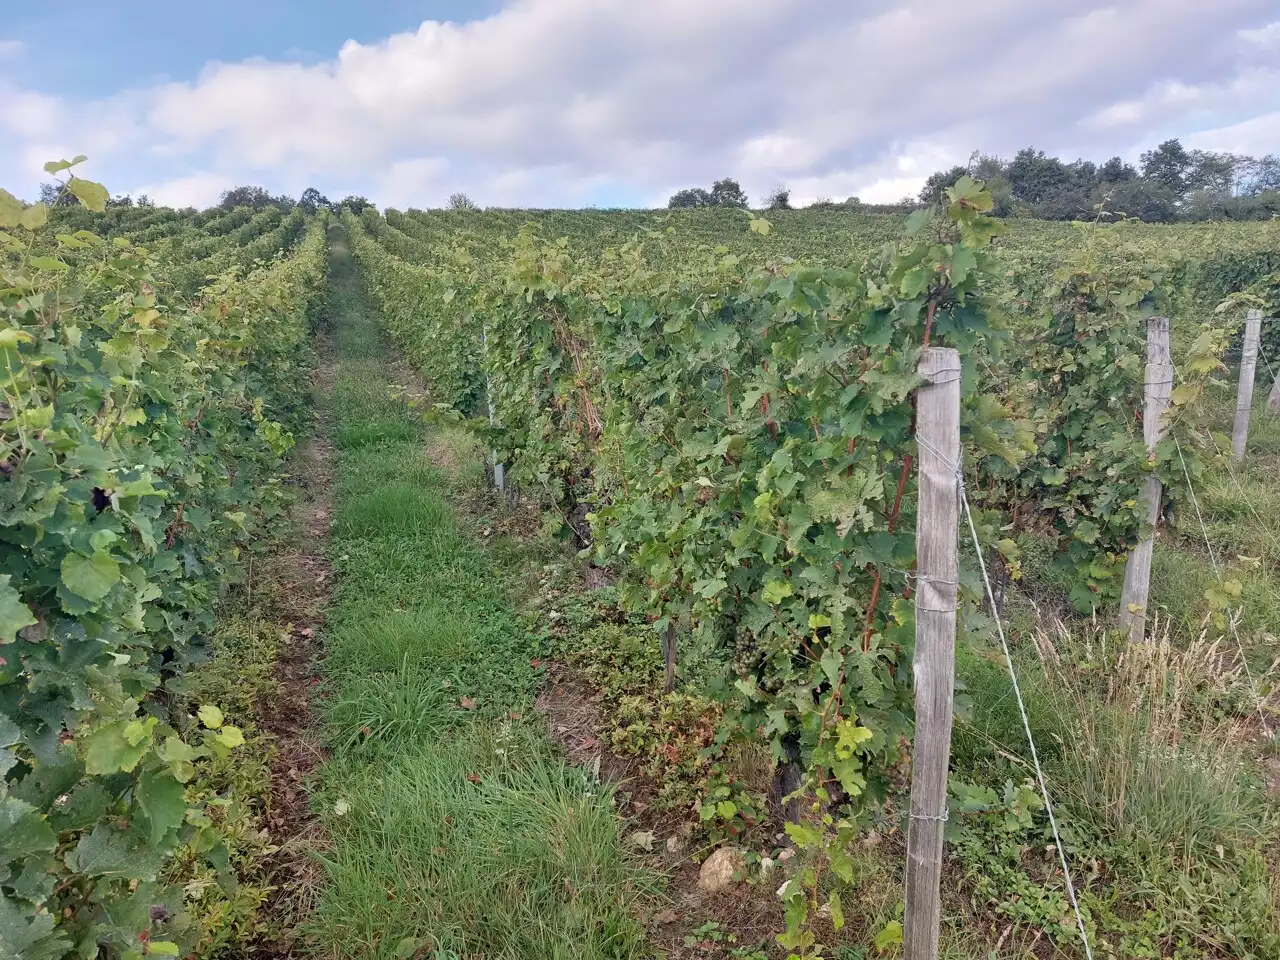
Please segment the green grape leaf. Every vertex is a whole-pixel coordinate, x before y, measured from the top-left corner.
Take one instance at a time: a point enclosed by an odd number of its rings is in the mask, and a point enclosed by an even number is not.
[[[26,960],[51,960],[65,956],[72,944],[56,932],[54,917],[47,912],[33,915],[4,894],[0,894],[0,956],[18,958]]]
[[[706,599],[711,599],[728,587],[727,581],[720,578],[712,578],[698,581],[694,586],[694,592]]]
[[[136,721],[121,720],[100,727],[80,739],[82,754],[87,774],[100,775],[133,770],[145,754],[150,745],[150,736],[138,738],[132,725],[143,726]]]
[[[91,558],[72,553],[65,556],[61,566],[61,579],[67,589],[78,596],[95,603],[105,598],[120,577],[120,567],[118,562],[107,553],[97,550]]]
[[[49,207],[43,203],[38,203],[24,209],[19,218],[19,225],[28,230],[36,230],[48,223]]]
[[[905,230],[908,235],[913,236],[919,234],[932,218],[932,212],[928,209],[919,209],[910,214],[907,221]]]
[[[189,781],[194,774],[194,766],[192,761],[198,756],[197,751],[176,736],[169,736],[157,747],[156,752],[160,760],[166,764],[172,776],[180,782],[185,783]]]
[[[768,582],[763,589],[762,598],[768,604],[775,605],[793,594],[793,587],[788,581],[777,579]]]
[[[0,848],[3,852],[3,861],[16,860],[32,854],[53,852],[57,846],[57,839],[52,829],[35,807],[13,796],[2,796],[0,800]]]
[[[107,876],[128,879],[145,880],[154,879],[162,861],[159,853],[145,848],[138,836],[98,824],[89,834],[82,836],[76,846],[67,856],[67,865],[72,870],[92,876]]]
[[[151,844],[158,847],[170,830],[181,825],[185,817],[186,805],[183,785],[172,777],[147,771],[140,777],[136,793],[139,804],[151,822]]]
[[[878,952],[885,952],[891,947],[899,945],[903,942],[903,928],[901,922],[897,920],[890,920],[875,937],[873,943]]]
[[[218,707],[211,705],[202,705],[198,710],[197,714],[203,725],[210,729],[215,730],[221,727],[224,722],[224,715]]]
[[[0,228],[8,228],[15,227],[20,224],[23,212],[23,205],[15,196],[4,189],[0,189]]]
[[[220,744],[228,748],[234,748],[243,745],[245,741],[242,732],[238,727],[230,725],[226,725],[217,734],[216,739]]]
[[[109,196],[107,189],[98,183],[73,176],[67,186],[71,193],[77,197],[89,210],[96,212],[104,212]]]
[[[19,593],[10,585],[11,575],[3,573],[0,577],[0,644],[11,643],[16,639],[17,631],[23,628],[37,623],[37,619],[32,615],[30,610],[21,600]]]
[[[22,738],[22,734],[21,730],[15,722],[9,717],[0,713],[0,747],[8,747],[18,744]]]
[[[830,909],[830,914],[833,928],[838,931],[844,926],[845,922],[841,900],[838,892],[833,891],[829,896],[828,902]]]
[[[70,269],[67,264],[55,258],[47,256],[35,256],[30,259],[29,264],[34,268],[51,272],[65,272]]]

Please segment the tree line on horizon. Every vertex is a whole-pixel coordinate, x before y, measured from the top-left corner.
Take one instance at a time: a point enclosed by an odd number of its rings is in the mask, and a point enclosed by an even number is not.
[[[996,216],[1023,216],[1054,220],[1090,219],[1100,214],[1123,215],[1153,222],[1269,219],[1280,214],[1280,155],[1270,154],[1260,158],[1226,152],[1188,150],[1174,137],[1141,154],[1137,167],[1116,156],[1100,164],[1081,159],[1065,162],[1031,146],[1018,151],[1010,161],[975,151],[967,164],[936,172],[927,180],[918,198],[923,205],[938,202],[944,190],[965,173],[985,182],[993,195]]]
[[[994,216],[1062,220],[1129,217],[1151,222],[1270,219],[1280,215],[1280,155],[1270,154],[1260,158],[1226,152],[1188,150],[1175,137],[1140,155],[1137,167],[1116,156],[1100,164],[1083,159],[1067,162],[1030,146],[1018,151],[1011,160],[975,151],[967,163],[936,172],[928,178],[918,197],[907,196],[895,203],[868,204],[853,196],[840,203],[821,197],[808,208],[853,208],[868,212],[900,213],[937,203],[946,189],[966,174],[984,182],[994,197]],[[749,199],[736,180],[726,178],[715,182],[710,190],[694,187],[679,190],[667,202],[670,209],[714,207],[747,209]],[[789,189],[779,184],[761,205],[767,209],[791,209]]]
[[[1262,220],[1280,217],[1280,153],[1259,158],[1227,152],[1188,150],[1174,137],[1141,154],[1136,167],[1116,155],[1100,164],[1082,158],[1068,162],[1030,146],[1020,150],[1009,160],[975,150],[967,163],[932,173],[917,196],[907,196],[894,203],[872,204],[852,196],[841,202],[820,196],[808,209],[853,209],[869,213],[903,213],[939,202],[944,190],[966,174],[984,182],[994,199],[994,216],[1060,220],[1130,217],[1150,222],[1222,220]],[[229,210],[235,207],[301,209],[306,211],[350,209],[358,213],[374,205],[366,197],[351,195],[334,202],[310,186],[296,199],[251,184],[223,191],[215,207]],[[690,187],[678,191],[667,201],[670,209],[708,208],[748,209],[750,200],[737,180],[727,177],[715,181],[710,188]],[[78,204],[75,196],[53,184],[41,185],[39,199],[52,206]],[[764,198],[761,209],[792,210],[791,191],[780,183]],[[451,195],[446,208],[457,211],[478,210],[479,206],[464,192]],[[112,197],[107,205],[150,207],[155,203],[144,194],[134,198],[127,195]]]
[[[358,214],[373,203],[363,196],[349,195],[339,201],[332,201],[314,187],[309,187],[296,199],[283,194],[274,196],[264,186],[242,185],[223,191],[218,202],[210,208],[230,210],[239,207],[249,207],[259,211],[272,205],[289,211],[299,207],[308,213],[314,213],[321,209],[328,209],[337,212],[343,208],[349,208]],[[73,206],[81,201],[57,184],[47,183],[40,186],[38,200],[50,206]],[[107,207],[155,207],[155,203],[147,194],[141,194],[136,198],[126,194],[107,199]]]

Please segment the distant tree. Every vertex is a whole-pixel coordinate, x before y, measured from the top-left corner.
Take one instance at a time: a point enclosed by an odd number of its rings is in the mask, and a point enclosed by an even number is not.
[[[134,207],[134,201],[130,195],[118,195],[107,200],[107,207]]]
[[[1110,184],[1124,183],[1138,178],[1138,172],[1133,166],[1125,162],[1118,156],[1114,156],[1105,162],[1099,169],[1098,178],[1101,183]]]
[[[1236,212],[1234,202],[1235,198],[1229,193],[1210,189],[1193,189],[1185,196],[1180,213],[1180,219],[1195,221],[1234,219],[1232,214]]]
[[[64,191],[61,185],[56,183],[42,183],[39,188],[39,202],[44,203],[49,206],[73,206],[78,204],[79,200],[69,191]]]
[[[1164,141],[1153,150],[1142,153],[1140,158],[1143,177],[1172,191],[1180,197],[1187,189],[1187,177],[1193,160],[1177,138]]]
[[[808,209],[834,209],[841,205],[836,203],[829,197],[823,196],[819,196],[809,205]]]
[[[1248,160],[1242,172],[1241,194],[1245,196],[1254,196],[1269,191],[1280,190],[1280,155],[1270,154],[1261,158]]]
[[[339,208],[348,209],[357,215],[362,213],[365,209],[374,206],[369,200],[361,196],[349,195],[340,201]]]
[[[970,156],[967,166],[967,171],[970,176],[988,183],[995,179],[1003,177],[1007,179],[1007,163],[997,156],[974,151]]]
[[[1280,190],[1280,154],[1257,158],[1228,153],[1198,150],[1187,151],[1177,139],[1170,139],[1141,155],[1141,172],[1117,155],[1099,165],[1083,158],[1067,162],[1030,147],[1019,151],[1010,162],[975,151],[964,165],[930,175],[920,194],[920,203],[938,203],[947,187],[965,173],[985,182],[993,197],[995,216],[1023,215],[1046,219],[1091,218],[1100,204],[1104,210],[1150,221],[1189,219],[1252,219],[1268,217],[1276,198],[1270,195]],[[1251,198],[1266,197],[1255,204]]]
[[[153,208],[155,205],[154,201],[146,194],[140,194],[135,201],[136,207]]]
[[[1020,150],[1009,164],[1006,173],[1016,199],[1033,204],[1058,191],[1073,180],[1071,172],[1065,164],[1057,158],[1048,156],[1042,151],[1030,147]]]
[[[1099,181],[1100,169],[1098,165],[1088,160],[1078,159],[1067,166],[1072,177],[1076,182],[1094,184]]]
[[[1086,219],[1092,216],[1094,203],[1091,186],[1073,183],[1065,183],[1051,190],[1037,201],[1031,205],[1031,212],[1036,218],[1054,220],[1069,220]]]
[[[1194,221],[1221,220],[1270,220],[1280,217],[1280,190],[1273,190],[1252,194],[1233,195],[1203,190],[1193,190],[1186,197],[1179,212],[1179,219]]]
[[[1280,189],[1273,189],[1235,198],[1234,204],[1228,211],[1228,215],[1234,219],[1246,220],[1271,220],[1280,218]]]
[[[726,178],[715,181],[710,191],[697,187],[682,189],[669,198],[668,207],[672,209],[714,206],[745,209],[748,204],[748,198],[738,182],[731,178]]]
[[[711,206],[711,194],[705,190],[697,187],[683,189],[672,195],[668,202],[668,208],[674,209]]]
[[[309,214],[313,214],[322,208],[333,208],[330,200],[313,187],[308,187],[299,197],[297,205]]]
[[[792,209],[790,201],[790,190],[784,184],[780,183],[770,192],[766,199],[766,203],[767,209],[774,210],[788,210]]]
[[[1170,188],[1158,182],[1144,178],[1140,178],[1122,183],[1098,186],[1095,193],[1095,202],[1102,204],[1104,210],[1113,214],[1122,214],[1149,222],[1170,222],[1177,219],[1180,195]]]
[[[448,205],[448,209],[457,211],[464,210],[472,211],[478,209],[478,205],[465,193],[461,192],[455,192],[449,198]]]
[[[910,212],[919,208],[920,204],[916,197],[908,196],[894,203],[868,203],[855,196],[847,197],[839,206],[855,212],[873,214],[897,214]]]
[[[748,198],[737,181],[730,178],[726,178],[715,181],[709,195],[709,205],[716,206],[745,209],[748,205]]]
[[[260,210],[277,202],[264,187],[246,185],[233,188],[223,192],[220,197],[218,206],[225,209],[245,206]],[[291,206],[293,201],[288,201]]]
[[[1246,157],[1224,152],[1194,150],[1189,154],[1190,162],[1185,181],[1187,189],[1193,191],[1199,190],[1221,195],[1234,196],[1237,184],[1253,161],[1251,157]]]

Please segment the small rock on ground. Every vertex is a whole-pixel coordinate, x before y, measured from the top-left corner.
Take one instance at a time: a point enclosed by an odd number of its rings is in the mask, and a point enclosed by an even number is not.
[[[740,877],[745,874],[747,863],[744,852],[736,847],[722,847],[710,855],[700,869],[698,884],[699,888],[708,892],[714,892],[722,890],[733,884],[735,873]]]

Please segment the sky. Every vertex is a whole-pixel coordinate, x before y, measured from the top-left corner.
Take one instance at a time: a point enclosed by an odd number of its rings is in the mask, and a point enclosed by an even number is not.
[[[310,185],[334,199],[354,193],[395,208],[440,206],[457,190],[484,206],[662,206],[674,190],[732,175],[755,201],[783,182],[797,203],[824,198],[888,202],[916,192],[930,172],[964,162],[975,149],[1008,157],[1028,144],[1067,159],[1137,158],[1140,152],[1176,135],[1186,146],[1253,154],[1280,153],[1280,4],[1267,0],[718,0],[228,0],[203,5],[154,0],[66,0],[7,11],[0,25],[0,185],[27,199],[36,196],[45,160],[87,154],[82,173],[116,193],[146,193],[162,204],[208,206],[231,186],[254,183],[295,197]]]

